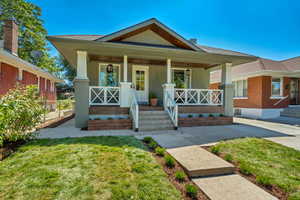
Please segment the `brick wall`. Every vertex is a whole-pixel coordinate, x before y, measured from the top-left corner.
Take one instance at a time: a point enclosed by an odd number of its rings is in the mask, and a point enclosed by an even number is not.
[[[23,76],[21,81],[18,80],[18,76],[19,72],[18,68],[12,66],[5,63],[0,63],[1,68],[0,71],[1,71],[0,76],[0,96],[3,95],[8,92],[9,89],[11,89],[15,87],[17,83],[19,83],[23,85],[29,85],[38,84],[38,79],[37,75],[34,74],[23,70],[22,75]],[[41,77],[40,80],[40,94],[45,97],[47,98],[45,99],[52,101],[56,100],[56,89],[54,86],[54,90],[50,91],[50,80],[44,80],[46,79]],[[47,83],[47,86],[44,84]]]
[[[281,100],[279,99],[271,99],[271,85],[272,77],[270,76],[257,76],[259,77],[254,77],[248,78],[248,98],[246,99],[234,99],[234,107],[247,108],[283,108],[288,106],[290,102],[289,103],[289,98],[286,99],[282,101],[279,104],[275,105],[273,105],[277,102]],[[283,95],[284,97],[288,95],[290,91],[289,90],[290,78],[284,76],[283,81]],[[215,84],[210,84],[210,89],[218,89],[220,83],[213,83]]]

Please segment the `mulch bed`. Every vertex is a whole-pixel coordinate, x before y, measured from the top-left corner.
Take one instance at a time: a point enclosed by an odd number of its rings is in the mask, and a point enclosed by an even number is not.
[[[233,161],[229,162],[231,163],[235,166],[235,173],[240,175],[261,188],[267,192],[271,194],[281,200],[287,200],[288,198],[288,193],[283,190],[282,189],[275,185],[264,185],[256,181],[256,176],[252,174],[246,174],[242,173],[240,169],[239,164],[237,161]],[[225,160],[225,153],[220,153],[218,154],[214,154]],[[201,146],[205,149],[210,152],[211,152],[210,149],[211,146]],[[226,161],[228,162],[230,161]]]
[[[163,168],[163,169],[168,176],[169,181],[174,185],[176,189],[180,191],[184,200],[190,200],[194,199],[186,195],[185,185],[190,184],[191,184],[197,187],[198,189],[197,198],[193,198],[199,200],[209,200],[209,199],[198,187],[198,186],[193,183],[191,179],[187,176],[184,182],[179,182],[175,177],[175,172],[180,171],[184,171],[183,167],[175,160],[175,167],[171,168],[170,168],[165,165],[165,161],[164,157],[160,156],[159,156],[150,148],[148,148],[157,161]],[[143,142],[145,146],[149,147],[148,146],[148,144]],[[165,153],[166,155],[170,155],[166,152]]]
[[[4,160],[4,159],[10,155],[15,151],[16,151],[17,148],[26,143],[27,142],[23,140],[21,141],[13,142],[4,144],[4,146],[0,148],[0,161]]]

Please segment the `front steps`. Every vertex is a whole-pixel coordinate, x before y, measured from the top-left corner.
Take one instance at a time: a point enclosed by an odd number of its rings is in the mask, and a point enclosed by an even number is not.
[[[169,130],[174,129],[174,127],[170,118],[166,111],[160,110],[151,110],[143,111],[143,110],[139,112],[139,131],[150,131],[165,130]]]
[[[285,108],[280,114],[280,116],[289,117],[291,117],[300,118],[300,107],[287,107],[289,108]]]

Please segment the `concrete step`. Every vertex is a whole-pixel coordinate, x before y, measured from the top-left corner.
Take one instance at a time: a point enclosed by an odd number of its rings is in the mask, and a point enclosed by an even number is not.
[[[145,116],[160,115],[166,115],[167,114],[166,111],[139,111],[139,116]]]
[[[192,179],[193,182],[212,200],[276,200],[277,198],[262,189],[239,175],[233,174],[234,175],[217,176]]]
[[[145,125],[147,126],[143,126],[139,128],[139,131],[154,131],[169,130],[173,130],[174,128],[172,124],[172,126],[168,125],[155,125],[157,126],[149,125]]]
[[[234,172],[234,166],[215,155],[202,148],[199,146],[189,146],[185,147],[182,147],[170,149],[166,151],[173,156],[183,167],[186,171],[189,176],[192,177],[214,176],[218,175],[231,174]]]
[[[167,115],[140,115],[139,118],[141,121],[144,120],[166,120],[171,118],[166,114]]]
[[[156,126],[164,125],[168,125],[172,126],[172,123],[170,119],[163,120],[159,119],[157,120],[140,120],[139,123],[140,126],[145,126],[149,125]]]

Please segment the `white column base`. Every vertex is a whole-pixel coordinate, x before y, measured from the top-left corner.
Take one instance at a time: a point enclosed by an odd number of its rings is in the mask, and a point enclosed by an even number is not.
[[[280,116],[280,112],[284,110],[282,108],[272,109],[253,108],[234,108],[235,110],[239,109],[240,111],[240,116],[252,118],[257,119],[267,119],[276,118]]]
[[[166,96],[166,92],[167,92],[169,93],[171,98],[174,99],[174,92],[175,84],[171,83],[166,83],[162,85],[163,89],[163,103],[165,107],[166,98],[165,100]]]
[[[130,82],[120,82],[120,107],[130,107],[131,97],[131,87],[132,83]]]

